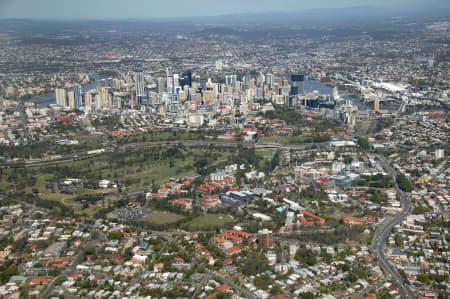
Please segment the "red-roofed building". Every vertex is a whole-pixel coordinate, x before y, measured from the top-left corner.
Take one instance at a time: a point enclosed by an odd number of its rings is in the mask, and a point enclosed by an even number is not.
[[[348,224],[360,225],[363,224],[370,224],[375,223],[377,218],[369,215],[368,215],[363,218],[360,219],[356,218],[343,218],[343,221]]]
[[[239,247],[235,246],[232,247],[226,250],[226,254],[228,255],[232,255],[237,254],[241,252],[241,249]]]
[[[304,225],[308,225],[319,224],[321,225],[325,223],[325,219],[322,218],[307,211],[303,211],[298,217],[299,221]]]
[[[192,205],[193,199],[187,198],[179,198],[181,199],[177,199],[171,200],[172,205],[179,207],[185,210],[189,210],[192,209]]]
[[[226,284],[224,284],[220,286],[217,288],[218,293],[219,292],[223,292],[227,290],[228,288],[229,290],[229,286]]]
[[[44,277],[39,276],[32,278],[32,279],[30,283],[32,285],[43,285],[47,284],[50,279],[50,277]]]

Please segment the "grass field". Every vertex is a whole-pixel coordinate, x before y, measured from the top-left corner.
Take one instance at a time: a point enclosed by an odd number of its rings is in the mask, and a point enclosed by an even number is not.
[[[172,147],[162,147],[156,151],[162,155],[153,156],[153,149],[138,149],[122,152],[107,154],[91,159],[69,162],[47,167],[38,167],[27,169],[4,169],[0,178],[0,190],[6,190],[15,188],[18,182],[26,182],[25,178],[34,177],[35,181],[22,187],[25,193],[38,192],[41,198],[60,202],[73,208],[77,214],[84,213],[91,215],[102,207],[97,205],[91,205],[85,210],[80,203],[73,201],[77,197],[83,195],[94,195],[100,193],[114,193],[118,190],[99,189],[95,190],[79,188],[72,194],[61,194],[57,188],[53,189],[46,187],[67,178],[77,178],[84,181],[97,182],[101,179],[106,179],[122,185],[122,191],[126,192],[151,188],[153,183],[158,185],[173,177],[179,178],[196,172],[195,162],[200,159],[207,159],[207,165],[214,166],[229,160],[232,154],[229,150],[190,147],[178,149],[182,154],[175,157],[169,155],[163,156],[162,153]]]
[[[276,153],[276,151],[264,150],[257,150],[256,153],[257,156],[266,160],[271,161],[275,155]]]
[[[184,217],[181,216],[173,213],[167,212],[156,212],[148,216],[143,218],[141,221],[148,222],[148,223],[160,225],[174,223]]]
[[[187,226],[190,231],[204,230],[207,229],[220,228],[224,226],[226,224],[231,223],[233,222],[233,218],[227,215],[223,214],[207,214],[197,217],[190,221],[186,223]]]

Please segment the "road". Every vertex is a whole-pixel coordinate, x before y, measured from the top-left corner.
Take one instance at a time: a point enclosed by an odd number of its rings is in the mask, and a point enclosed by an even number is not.
[[[402,210],[399,214],[394,217],[386,219],[375,233],[371,246],[371,250],[376,258],[379,265],[389,279],[390,278],[397,286],[402,297],[403,298],[415,298],[414,295],[404,282],[403,279],[396,269],[390,264],[385,255],[384,248],[386,241],[395,225],[400,223],[411,213],[413,208],[412,204],[409,200],[407,194],[400,189],[396,181],[396,173],[387,160],[382,155],[376,155],[380,163],[387,173],[391,176],[395,183],[395,189],[401,200]],[[367,138],[373,135],[378,120],[375,120],[364,125],[362,131],[362,136]]]
[[[402,206],[402,210],[398,215],[387,220],[379,230],[375,233],[371,248],[380,266],[387,275],[397,286],[402,297],[403,298],[415,298],[414,294],[411,291],[408,286],[404,283],[403,279],[396,269],[390,264],[385,255],[384,250],[385,243],[391,232],[394,226],[398,224],[412,212],[412,204],[409,200],[406,193],[401,190],[396,182],[395,185],[395,189],[400,197]],[[386,160],[381,156],[377,155],[377,157],[383,167],[392,177],[395,182],[397,181],[395,172]]]
[[[99,238],[95,240],[92,240],[85,244],[81,250],[79,252],[73,259],[71,264],[59,275],[55,277],[51,280],[44,293],[43,293],[41,298],[46,299],[47,299],[52,295],[55,288],[55,281],[59,278],[67,278],[68,274],[73,273],[80,262],[81,262],[84,255],[84,249],[92,245],[98,241],[104,241],[106,240],[106,236],[101,232],[99,232]]]

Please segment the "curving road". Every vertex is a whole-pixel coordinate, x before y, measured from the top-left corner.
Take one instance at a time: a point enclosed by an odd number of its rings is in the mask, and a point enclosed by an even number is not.
[[[227,141],[203,140],[188,140],[184,141],[161,141],[149,142],[131,143],[119,146],[113,145],[112,147],[108,148],[102,153],[94,153],[90,154],[86,152],[75,153],[67,155],[58,159],[43,161],[24,161],[0,164],[0,168],[19,167],[17,168],[26,167],[26,168],[60,164],[80,160],[92,158],[100,155],[117,151],[121,148],[125,149],[128,148],[152,147],[172,145],[183,146],[200,146],[205,147],[209,146],[232,147],[236,147],[240,145],[244,147],[253,147],[256,149],[270,149],[277,150],[275,149],[288,150],[305,150],[305,147],[311,146],[312,143],[308,143],[295,145],[285,145],[277,143],[249,143],[232,141],[232,142]],[[317,145],[322,143],[313,143]]]
[[[406,194],[397,186],[399,184],[395,183],[395,188],[400,197],[403,209],[399,214],[392,218],[388,219],[380,229],[375,233],[371,248],[380,266],[387,275],[397,286],[402,297],[403,298],[415,298],[415,296],[404,282],[403,279],[396,269],[390,264],[385,255],[384,248],[385,243],[394,226],[398,224],[412,212],[413,207]],[[396,182],[396,175],[395,172],[386,160],[381,156],[377,155],[377,157],[384,169],[391,175],[394,180]]]

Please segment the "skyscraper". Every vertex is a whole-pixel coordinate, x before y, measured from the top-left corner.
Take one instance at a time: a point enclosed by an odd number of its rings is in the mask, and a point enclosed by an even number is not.
[[[144,76],[142,72],[137,72],[135,73],[136,91],[136,98],[138,103],[142,103],[143,98],[145,97],[144,82]]]
[[[68,106],[72,109],[76,108],[75,107],[75,95],[74,91],[69,91],[67,95],[68,101]]]
[[[86,92],[84,96],[84,103],[85,107],[90,108],[91,108],[92,104],[92,94],[88,92]]]
[[[246,72],[246,73],[244,77],[244,84],[248,87],[250,87],[251,83],[251,76],[249,72]]]
[[[61,88],[56,88],[55,90],[56,100],[56,104],[61,107],[66,107],[67,105],[67,97],[66,90]]]
[[[237,76],[235,75],[227,75],[226,78],[226,85],[230,86],[234,86],[235,83],[237,79]]]
[[[74,96],[74,108],[80,108],[82,105],[82,95],[81,86],[79,84],[75,84],[73,88]]]
[[[376,98],[374,101],[374,110],[377,112],[379,112],[379,98]]]
[[[187,85],[187,86],[192,87],[192,72],[189,70],[184,72],[181,79],[180,80],[180,85],[183,87]]]
[[[180,86],[180,82],[179,78],[180,79],[178,74],[173,74],[173,88],[175,92],[178,86],[179,87]]]
[[[220,71],[221,70],[223,69],[223,61],[221,60],[217,60],[215,64],[216,68],[216,70]]]
[[[173,92],[173,75],[172,77],[168,68],[166,70],[167,85],[166,83],[167,88],[167,92],[170,94],[174,93]]]
[[[293,96],[304,93],[304,82],[305,76],[302,74],[294,74],[296,75],[291,75],[291,96]]]
[[[270,73],[267,73],[265,76],[265,84],[269,86],[271,88],[273,88],[274,82],[274,75]]]

